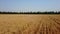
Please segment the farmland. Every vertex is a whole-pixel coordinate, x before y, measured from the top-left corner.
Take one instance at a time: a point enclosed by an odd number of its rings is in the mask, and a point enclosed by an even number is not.
[[[0,14],[0,34],[60,34],[60,15],[54,15],[50,14],[52,15],[48,15],[46,14],[47,15],[37,14],[28,14],[30,15],[26,14]]]

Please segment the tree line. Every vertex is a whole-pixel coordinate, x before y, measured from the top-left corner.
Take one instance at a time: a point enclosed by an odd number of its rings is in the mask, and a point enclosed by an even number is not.
[[[0,11],[0,14],[60,14],[60,10],[59,12],[50,11],[52,12],[4,12]]]

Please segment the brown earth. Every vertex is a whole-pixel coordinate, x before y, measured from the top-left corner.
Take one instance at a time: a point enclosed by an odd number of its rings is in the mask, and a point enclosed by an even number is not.
[[[42,15],[40,14],[34,15],[30,14],[32,15],[28,14],[30,15],[26,14],[12,14],[14,15],[10,14],[0,14],[0,34],[60,34],[60,15],[51,15],[53,14],[49,15]]]

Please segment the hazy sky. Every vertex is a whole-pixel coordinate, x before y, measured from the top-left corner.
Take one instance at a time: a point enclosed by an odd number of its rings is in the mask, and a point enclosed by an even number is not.
[[[47,11],[45,10],[49,11],[50,10],[55,10],[53,11],[58,10],[56,11],[60,10],[60,0],[0,0],[0,11]]]

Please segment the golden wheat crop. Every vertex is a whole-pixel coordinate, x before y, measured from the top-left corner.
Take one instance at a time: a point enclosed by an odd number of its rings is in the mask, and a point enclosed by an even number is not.
[[[37,14],[34,15],[30,14],[32,15],[28,14],[30,15],[24,14],[0,14],[0,34],[60,34],[60,15],[40,15],[42,14],[35,15]]]

